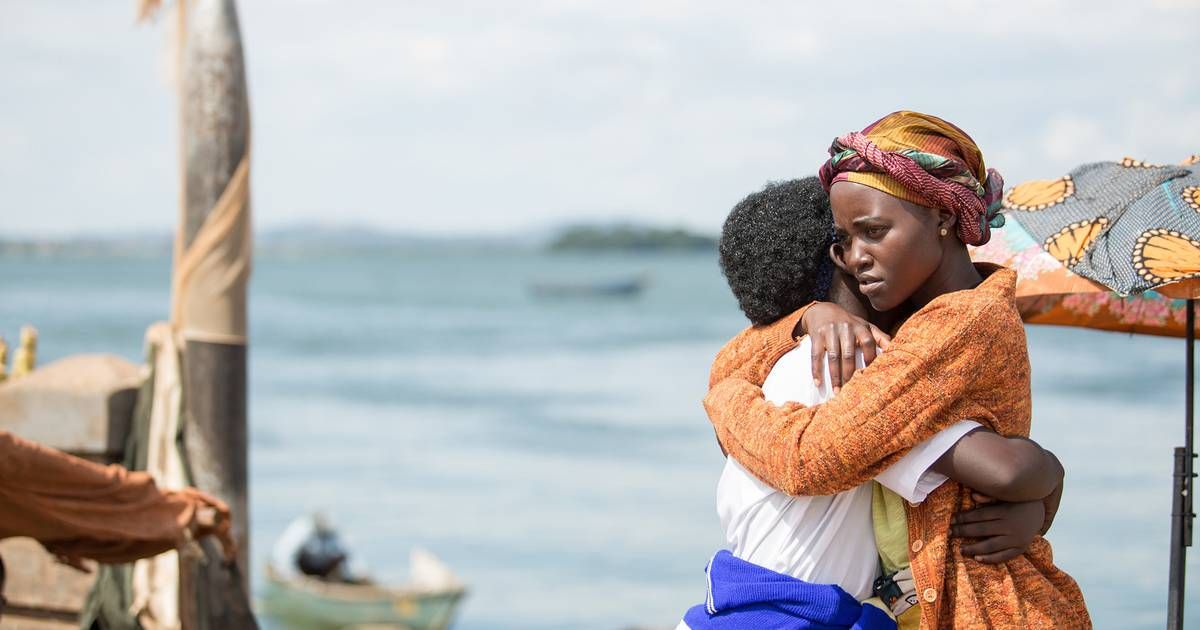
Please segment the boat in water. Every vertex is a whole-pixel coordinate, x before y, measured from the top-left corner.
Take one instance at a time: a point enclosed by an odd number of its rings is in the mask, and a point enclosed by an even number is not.
[[[533,297],[548,299],[560,299],[631,298],[640,295],[649,284],[648,278],[643,275],[633,277],[594,281],[535,281],[528,286]]]
[[[450,627],[467,589],[450,569],[429,551],[415,548],[411,553],[409,581],[395,586],[379,584],[360,571],[338,570],[334,576],[320,577],[306,573],[301,567],[302,548],[314,540],[315,519],[305,517],[293,523],[276,544],[266,570],[266,578],[260,602],[261,611],[281,627],[308,630],[443,630]]]

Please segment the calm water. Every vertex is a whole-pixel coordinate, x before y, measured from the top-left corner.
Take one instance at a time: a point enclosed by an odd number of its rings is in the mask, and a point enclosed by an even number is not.
[[[430,548],[458,572],[472,589],[460,615],[460,629],[615,628],[637,624],[672,627],[683,610],[703,598],[703,565],[722,540],[712,502],[721,459],[701,407],[709,362],[723,341],[744,325],[711,255],[583,257],[470,253],[257,258],[252,288],[251,416],[252,550],[258,572],[273,540],[294,516],[314,508],[331,512],[378,577],[403,580],[411,547]],[[1066,329],[1032,328],[1030,333],[1035,403],[1034,438],[1058,453],[1068,470],[1067,495],[1051,536],[1058,563],[1081,582],[1098,628],[1159,628],[1165,617],[1172,447],[1182,442],[1183,342]],[[0,334],[11,340],[26,321],[40,327],[43,362],[78,352],[109,352],[139,360],[144,328],[167,313],[169,261],[140,259],[8,259],[0,259]],[[609,278],[648,272],[653,282],[642,298],[629,301],[536,301],[526,291],[531,280]],[[1200,551],[1189,558],[1189,625],[1200,625]]]

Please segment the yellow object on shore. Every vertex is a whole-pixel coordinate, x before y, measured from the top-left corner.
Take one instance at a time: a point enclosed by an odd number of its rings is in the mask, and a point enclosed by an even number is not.
[[[13,378],[21,377],[33,371],[36,364],[37,330],[33,326],[27,325],[22,327],[20,335],[20,345],[15,353],[12,374]]]
[[[0,337],[0,382],[3,382],[7,377],[7,355],[8,347],[2,336]]]

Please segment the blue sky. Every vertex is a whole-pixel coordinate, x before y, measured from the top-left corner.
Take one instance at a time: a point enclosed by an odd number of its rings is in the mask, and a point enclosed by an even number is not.
[[[268,227],[302,223],[359,224],[418,234],[503,234],[579,221],[629,219],[716,231],[730,206],[766,181],[814,174],[831,139],[897,108],[919,109],[945,117],[970,132],[1009,182],[1060,175],[1077,163],[1128,156],[1171,163],[1200,150],[1200,61],[1195,48],[1200,0],[1140,2],[619,2],[335,2],[331,0],[254,0],[240,5],[254,120],[253,202],[257,225]],[[70,235],[168,231],[176,220],[175,107],[168,68],[171,19],[136,25],[133,2],[0,0],[0,189],[5,192],[0,235]]]

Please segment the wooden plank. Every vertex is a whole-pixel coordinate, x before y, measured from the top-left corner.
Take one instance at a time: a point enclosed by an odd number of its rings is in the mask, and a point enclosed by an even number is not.
[[[143,377],[140,367],[114,355],[88,354],[68,357],[39,368],[24,377],[10,379],[0,383],[0,429],[56,449],[93,460],[108,463],[120,460],[129,430],[138,387]]]
[[[0,616],[0,629],[6,630],[23,628],[40,630],[47,628],[77,628],[79,613],[95,578],[96,563],[85,561],[93,573],[84,573],[59,563],[35,540],[28,538],[11,538],[0,541],[0,556],[3,560],[6,572],[4,595],[9,605]]]

